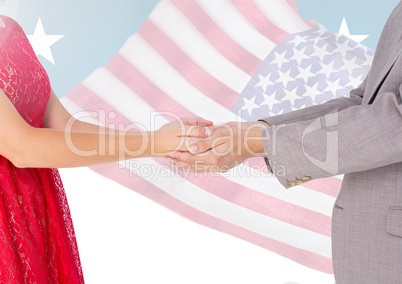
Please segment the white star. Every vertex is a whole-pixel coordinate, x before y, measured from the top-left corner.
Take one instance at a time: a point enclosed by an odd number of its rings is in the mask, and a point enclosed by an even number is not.
[[[305,46],[302,50],[294,49],[294,55],[289,59],[294,60],[298,62],[298,65],[301,65],[301,61],[304,59],[309,59],[310,57],[305,54],[305,50],[306,48]]]
[[[323,45],[325,46],[320,47],[316,47],[312,55],[317,56],[320,58],[320,61],[323,61],[324,57],[328,55],[332,55],[332,53],[328,52],[327,49],[327,44]]]
[[[317,76],[311,72],[312,65],[311,65],[307,68],[303,68],[299,66],[298,67],[299,73],[296,78],[297,79],[303,79],[304,83],[307,84],[309,79],[309,78]]]
[[[65,36],[63,35],[46,35],[43,27],[41,19],[39,18],[33,35],[28,35],[28,38],[36,54],[36,55],[40,55],[42,56],[53,64],[55,64],[53,56],[50,47],[59,40]]]
[[[301,99],[300,96],[297,95],[297,92],[298,88],[296,87],[291,91],[289,91],[285,89],[284,91],[286,95],[286,97],[282,100],[288,100],[290,102],[293,107],[294,105],[296,100]]]
[[[348,41],[350,40],[346,40],[344,43],[340,43],[339,41],[335,43],[337,46],[337,48],[332,52],[337,52],[341,53],[343,57],[346,57],[346,53],[349,51],[354,51],[355,49],[351,47],[348,46]]]
[[[279,78],[277,80],[278,83],[282,83],[286,89],[289,82],[294,81],[294,78],[290,75],[291,69],[290,69],[285,73],[279,70],[278,71]]]
[[[266,91],[267,86],[271,86],[274,85],[274,84],[270,78],[271,76],[271,74],[269,74],[266,76],[265,76],[259,74],[259,82],[254,86],[257,87],[261,87],[265,93]]]
[[[339,71],[334,68],[333,67],[335,62],[333,60],[331,64],[320,63],[322,70],[316,73],[319,74],[325,74],[326,78],[329,79],[330,79],[330,74],[335,73]]]
[[[313,33],[315,36],[311,38],[310,39],[309,41],[314,43],[314,45],[317,45],[318,42],[322,40],[324,40],[328,38],[328,35],[326,36],[323,35],[328,32],[328,31],[320,26],[319,25],[319,29],[315,32]]]
[[[314,86],[304,85],[306,91],[302,96],[303,98],[308,97],[314,102],[316,102],[316,97],[323,94],[323,92],[319,90],[319,85],[317,82]]]
[[[278,68],[278,69],[282,69],[283,64],[287,62],[289,62],[287,58],[286,57],[286,50],[281,53],[279,53],[275,52],[275,58],[272,62],[272,63],[277,64]]]
[[[275,114],[278,115],[285,113],[284,112],[283,108],[282,110],[281,110],[277,113]]]
[[[246,98],[243,98],[244,106],[243,105],[242,110],[247,110],[250,117],[254,109],[257,109],[261,107],[255,103],[256,98],[255,96],[250,100]]]
[[[276,93],[274,93],[271,95],[269,95],[265,93],[263,93],[264,101],[259,105],[266,105],[272,113],[274,104],[281,104],[282,102],[276,99]]]
[[[330,92],[334,98],[335,96],[336,98],[337,91],[341,89],[340,82],[341,78],[337,79],[339,80],[333,81],[328,81],[327,83],[328,85],[326,89],[324,89],[324,92]]]
[[[357,88],[362,83],[364,75],[360,75],[362,76],[355,78],[356,77],[351,77],[349,78],[350,82],[344,87],[348,87]]]
[[[355,41],[356,42],[360,43],[370,35],[351,35],[349,29],[348,25],[346,21],[345,16],[342,21],[342,23],[338,34],[343,35]]]
[[[299,44],[307,42],[306,41],[306,39],[305,38],[298,35],[297,35],[290,41],[288,42],[291,43],[295,45],[296,48]]]
[[[365,61],[362,65],[363,66],[368,66],[366,65],[371,66],[372,64],[372,60],[373,62],[374,55],[366,54],[365,55],[366,60]]]
[[[342,70],[347,70],[350,76],[351,74],[352,76],[353,71],[361,66],[356,63],[357,57],[355,57],[351,60],[343,60],[343,66],[339,69]]]
[[[304,103],[296,109],[294,110],[306,108],[307,107],[306,103]],[[292,106],[292,108],[293,108],[293,107]]]

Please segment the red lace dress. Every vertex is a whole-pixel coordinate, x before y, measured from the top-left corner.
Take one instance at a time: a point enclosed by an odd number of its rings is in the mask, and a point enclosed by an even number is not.
[[[0,283],[84,283],[82,271],[72,222],[66,197],[57,169],[45,169],[17,168],[8,160],[0,155]],[[37,59],[33,50],[20,26],[10,18],[1,15],[2,23],[0,30],[0,87],[8,97],[25,121],[34,127],[41,127],[44,113],[50,94],[50,86],[47,74]]]

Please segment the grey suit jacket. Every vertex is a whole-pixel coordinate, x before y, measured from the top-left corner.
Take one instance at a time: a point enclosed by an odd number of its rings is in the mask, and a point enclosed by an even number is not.
[[[385,26],[378,45],[371,70],[360,87],[352,91],[349,98],[336,99],[324,104],[278,116],[264,119],[270,125],[265,134],[265,148],[270,168],[284,186],[288,188],[308,181],[340,174],[345,174],[341,191],[334,207],[332,231],[334,272],[337,284],[349,283],[380,284],[402,283],[402,96],[402,2],[400,2],[390,16]]]

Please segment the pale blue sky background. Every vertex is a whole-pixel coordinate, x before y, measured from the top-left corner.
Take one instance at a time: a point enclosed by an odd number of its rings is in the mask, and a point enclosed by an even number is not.
[[[123,44],[127,38],[139,28],[159,0],[20,0],[6,0],[5,4],[0,8],[0,13],[10,15],[20,23],[27,34],[33,34],[38,18],[41,17],[46,34],[60,34],[66,36],[51,47],[56,64],[55,66],[45,60],[40,60],[48,72],[54,89],[59,97],[63,96],[73,87],[83,80],[96,68],[105,64]],[[298,5],[302,18],[315,20],[334,32],[338,31],[343,17],[346,17],[352,34],[367,34],[371,36],[362,43],[375,50],[379,36],[386,19],[399,0],[374,1],[366,0],[297,0]]]

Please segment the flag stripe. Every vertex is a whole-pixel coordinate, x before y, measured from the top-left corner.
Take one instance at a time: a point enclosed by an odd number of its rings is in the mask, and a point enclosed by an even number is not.
[[[126,125],[131,124],[131,122],[124,115],[109,104],[106,101],[102,100],[90,90],[81,83],[74,88],[70,92],[68,96],[62,100],[64,106],[70,107],[68,111],[76,117],[79,116],[80,120],[89,121],[93,123],[98,124],[104,126],[111,126],[118,123]],[[102,122],[100,118],[100,111],[104,111],[106,114]]]
[[[330,242],[330,237],[320,234],[262,214],[258,212],[237,205],[205,190],[192,183],[180,176],[176,175],[159,175],[162,166],[158,162],[148,158],[125,162],[125,165],[136,174],[141,174],[141,178],[150,182],[177,199],[203,212],[231,223],[245,228],[254,232],[299,248],[312,251],[313,252],[326,257],[331,257]],[[314,243],[306,243],[305,239],[314,240]]]
[[[233,63],[245,72],[251,75],[255,72],[261,61],[238,44],[227,35],[209,16],[197,3],[196,1],[192,1],[172,0],[172,2],[188,19],[192,21],[193,26],[224,56]]]
[[[180,13],[177,8],[172,5],[169,1],[162,1],[159,6],[160,8],[150,15],[150,20],[161,30],[184,52],[195,62],[210,74],[236,92],[240,93],[249,80],[251,76],[239,68],[220,53],[196,30],[188,19]]]
[[[243,207],[276,219],[326,236],[330,236],[330,228],[331,218],[316,212],[267,195],[250,189],[230,181],[219,176],[203,178],[201,173],[201,178],[197,175],[188,177],[188,180],[194,184],[204,188],[215,196],[221,197],[226,200],[231,200],[233,203]],[[300,222],[299,216],[304,216],[304,222]],[[277,210],[277,208],[281,208],[285,210]],[[268,185],[269,181],[264,180]],[[288,213],[292,211],[292,215]]]
[[[289,33],[285,31],[278,27],[268,19],[266,17],[256,5],[252,1],[236,0],[232,0],[233,5],[236,6],[239,11],[258,31],[265,36],[275,43],[278,44],[290,35]]]
[[[253,0],[248,2],[254,2],[256,6],[259,10],[263,12],[268,19],[277,27],[290,34],[298,33],[306,30],[311,27],[302,20],[299,14],[295,12],[295,10],[290,7],[288,1],[278,0],[270,0],[268,6],[266,0]],[[242,1],[240,0],[232,0],[235,1]],[[272,9],[273,6],[276,9]]]
[[[182,76],[200,91],[207,96],[213,99],[218,103],[227,108],[231,108],[236,100],[237,100],[238,94],[205,71],[181,50],[156,26],[151,22],[149,21],[144,24],[139,33],[144,40],[178,72]],[[215,94],[225,94],[225,96],[219,96]]]
[[[288,4],[293,10],[296,14],[297,16],[299,15],[299,11],[297,5],[296,0],[287,0]]]
[[[198,0],[197,2],[202,8],[221,29],[240,45],[247,50],[261,61],[265,59],[266,57],[276,46],[273,42],[257,31],[240,13],[233,5],[230,0],[212,1],[207,2]]]
[[[312,181],[305,184],[303,185],[306,187],[326,194],[335,198],[338,196],[342,183],[342,179],[335,177],[331,177],[327,178],[318,180],[312,180]]]
[[[215,101],[206,96],[178,73],[173,67],[143,40],[140,36],[137,35],[130,38],[125,46],[119,52],[129,63],[133,65],[139,70],[151,81],[166,94],[177,102],[186,106],[188,110],[200,117],[208,113],[210,119],[215,122],[236,121],[238,116]],[[206,81],[205,86],[210,82]],[[138,57],[136,54],[142,54]]]
[[[106,66],[106,69],[132,90],[132,91],[140,96],[148,105],[152,105],[153,108],[159,111],[173,111],[182,117],[193,117],[196,115],[185,107],[169,97],[160,89],[154,84],[141,72],[119,54],[116,54]]]
[[[66,96],[61,99],[61,101],[64,107],[68,110],[71,115],[80,120],[83,121],[94,124],[99,124],[98,119],[95,118],[94,115],[89,112],[84,110],[75,103],[73,101],[70,97],[71,96]],[[79,94],[77,95],[81,96],[86,93],[85,92],[81,92],[85,89],[81,84],[70,90],[72,96],[74,96],[74,94]],[[99,107],[96,106],[94,111],[98,111]],[[80,101],[82,100],[77,100]]]
[[[308,183],[302,185],[290,191],[284,190],[275,177],[265,175],[260,172],[261,166],[256,167],[252,160],[249,167],[241,165],[231,170],[233,172],[226,177],[233,182],[259,192],[302,207],[310,209],[327,216],[332,216],[332,208],[335,201],[335,198],[324,193],[317,191],[314,186],[307,186]],[[259,162],[263,162],[261,158],[256,158]],[[316,184],[320,184],[321,181],[315,181]],[[325,179],[321,182],[325,183]],[[320,199],[320,203],[316,201]]]
[[[297,262],[302,263],[308,267],[328,273],[332,273],[332,262],[330,258],[318,255],[307,250],[300,249],[296,247],[260,235],[246,229],[223,220],[206,214],[176,199],[162,191],[153,184],[142,180],[136,176],[132,176],[127,169],[122,170],[115,166],[111,167],[107,165],[99,165],[91,168],[99,173],[117,181],[126,187],[152,200],[156,201],[160,204],[189,219],[198,223],[226,233],[248,241],[269,250],[284,256]],[[115,180],[115,176],[119,176],[119,179]]]

